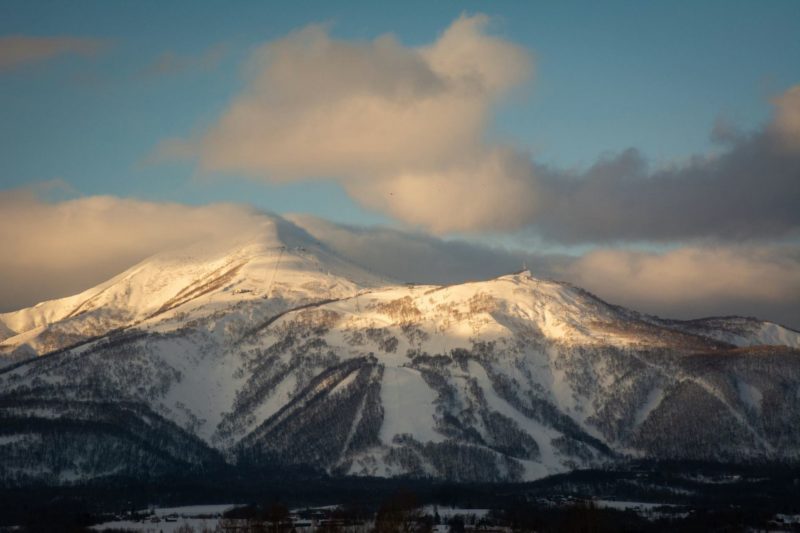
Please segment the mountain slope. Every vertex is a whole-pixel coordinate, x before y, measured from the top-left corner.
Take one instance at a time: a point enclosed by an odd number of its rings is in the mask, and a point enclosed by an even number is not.
[[[223,247],[200,246],[151,258],[102,285],[76,296],[0,316],[12,335],[4,340],[7,362],[0,375],[0,477],[6,483],[65,482],[111,475],[114,468],[149,476],[225,462],[250,468],[303,465],[337,474],[427,476],[461,481],[534,479],[576,468],[606,466],[624,458],[799,461],[800,453],[800,333],[755,319],[721,318],[691,321],[662,320],[609,304],[569,284],[536,279],[526,272],[486,281],[443,287],[393,284],[344,261],[288,222],[278,219]],[[182,447],[192,451],[184,456],[170,451]],[[61,449],[53,442],[73,442]]]

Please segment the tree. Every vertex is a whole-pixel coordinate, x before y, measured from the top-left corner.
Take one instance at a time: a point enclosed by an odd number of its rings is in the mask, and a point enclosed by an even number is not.
[[[420,523],[421,515],[416,497],[412,492],[401,490],[396,493],[383,503],[380,507],[376,516],[375,529],[376,533],[405,533],[416,532],[424,529]]]
[[[465,533],[465,523],[463,515],[453,515],[448,521],[449,531],[452,533]]]
[[[270,525],[270,532],[277,533],[283,531],[288,528],[290,528],[290,514],[288,509],[284,504],[273,502],[264,506],[264,518]]]

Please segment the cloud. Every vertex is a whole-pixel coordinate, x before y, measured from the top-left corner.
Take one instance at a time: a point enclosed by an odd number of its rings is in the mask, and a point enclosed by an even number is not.
[[[706,247],[686,246],[658,254],[619,248],[598,249],[581,256],[546,254],[439,237],[384,227],[363,228],[337,224],[307,215],[285,217],[343,257],[377,273],[404,281],[443,284],[491,278],[528,267],[538,277],[566,280],[591,291],[610,302],[669,317],[687,318],[726,314],[755,315],[800,328],[800,245],[743,245]],[[201,206],[150,202],[99,196],[45,203],[31,190],[0,191],[0,312],[32,305],[39,301],[74,294],[110,278],[152,254],[199,241],[227,246],[244,235],[252,235],[270,215],[242,205],[220,204]]]
[[[210,47],[201,54],[196,56],[179,54],[173,51],[166,51],[159,55],[152,63],[142,70],[140,74],[144,77],[151,78],[182,73],[193,70],[200,70],[205,71],[214,69],[222,60],[228,52],[227,46],[223,44],[218,44]]]
[[[344,186],[351,196],[364,205],[383,212],[412,225],[425,228],[437,234],[475,229],[512,230],[519,227],[519,222],[535,215],[539,207],[538,186],[528,178],[533,167],[529,159],[509,149],[498,148],[467,157],[461,162],[436,171],[408,171],[380,180],[368,179],[347,181]]]
[[[483,245],[461,240],[445,240],[428,235],[386,228],[361,228],[339,225],[306,215],[295,215],[288,218],[343,256],[367,268],[400,280],[444,284],[491,278],[519,270],[524,263],[536,277],[563,280],[591,291],[607,301],[662,316],[684,319],[735,314],[765,318],[800,328],[800,245],[743,245],[707,247],[685,246],[659,253],[617,248],[598,249],[580,256],[545,254]]]
[[[567,279],[610,300],[642,311],[683,318],[692,318],[708,315],[757,315],[798,327],[800,323],[800,245],[735,245],[726,247],[702,247],[688,246],[660,253],[613,249],[598,250],[584,255],[565,267],[560,273]]]
[[[112,277],[140,260],[158,252],[201,240],[231,239],[245,231],[252,231],[262,216],[257,211],[240,206],[221,204],[199,207],[168,203],[155,203],[104,196],[96,196],[51,203],[43,201],[31,190],[0,191],[0,274],[0,311],[6,311],[34,304],[42,300],[74,294]]]
[[[275,182],[316,179],[334,179],[361,205],[386,213],[403,223],[437,233],[525,230],[555,243],[583,243],[639,241],[673,242],[704,237],[729,241],[796,236],[800,224],[800,120],[800,85],[774,99],[774,117],[759,131],[745,133],[719,122],[710,135],[722,144],[720,153],[696,156],[683,163],[653,170],[636,148],[603,158],[581,173],[540,165],[515,147],[487,140],[486,131],[494,109],[505,95],[531,77],[531,54],[504,39],[487,34],[487,16],[461,16],[430,45],[416,48],[405,46],[389,35],[365,43],[332,39],[326,26],[310,26],[257,49],[248,65],[249,79],[245,87],[213,125],[193,140],[173,139],[161,143],[160,155],[195,158],[203,171],[240,173]]]
[[[583,173],[567,173],[556,169],[536,168],[540,189],[547,199],[540,210],[527,223],[547,239],[565,243],[629,241],[642,240],[669,242],[702,237],[731,241],[744,239],[796,237],[800,228],[800,137],[800,86],[796,86],[776,100],[777,106],[772,120],[761,130],[747,134],[716,126],[713,134],[728,145],[725,150],[713,156],[695,156],[686,163],[655,170],[649,169],[646,159],[634,148],[615,156],[604,158]]]
[[[342,256],[372,271],[401,281],[434,284],[448,284],[487,279],[521,270],[525,265],[542,278],[557,277],[572,260],[569,256],[537,254],[516,249],[484,245],[462,240],[446,240],[422,233],[406,231],[385,227],[361,227],[337,224],[309,215],[296,214],[285,217]]]
[[[99,39],[63,36],[57,37],[36,37],[20,35],[0,36],[0,71],[12,69],[27,64],[41,62],[63,55],[78,55],[88,57],[95,56],[107,47],[107,42]]]
[[[800,84],[791,88],[781,95],[773,100],[776,107],[776,114],[772,124],[770,132],[777,140],[779,146],[790,152],[800,152]]]
[[[238,172],[273,181],[336,179],[360,202],[375,209],[386,209],[403,221],[440,232],[485,228],[504,229],[517,225],[517,219],[530,216],[535,196],[527,171],[530,164],[509,148],[487,144],[483,136],[493,107],[509,91],[529,78],[533,66],[528,52],[485,31],[490,19],[483,15],[459,17],[433,44],[418,48],[405,47],[389,34],[368,42],[349,42],[332,39],[326,26],[312,25],[258,49],[249,62],[249,83],[213,126],[196,140],[170,139],[160,146],[161,155],[183,157],[193,154],[204,171]]]
[[[521,49],[481,33],[489,19],[481,16],[460,18],[430,47],[419,49],[405,48],[389,34],[367,43],[350,43],[331,39],[325,26],[310,26],[276,42],[266,44],[256,51],[248,68],[254,73],[247,87],[200,142],[200,163],[208,170],[238,170],[279,180],[297,177],[372,177],[407,170],[439,168],[442,163],[460,159],[465,149],[477,149],[490,105],[502,92],[517,83],[528,68],[527,57]]]

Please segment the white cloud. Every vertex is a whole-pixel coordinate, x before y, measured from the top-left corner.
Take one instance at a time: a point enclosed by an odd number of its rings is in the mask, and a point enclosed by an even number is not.
[[[529,159],[511,150],[501,148],[480,153],[477,157],[466,157],[459,163],[437,171],[402,172],[384,179],[351,180],[345,183],[345,188],[351,196],[366,206],[387,213],[395,218],[418,227],[423,227],[437,234],[444,234],[455,231],[480,229],[511,230],[518,228],[521,220],[530,219],[536,211],[540,200],[535,184],[530,178],[532,167]]]
[[[161,146],[162,155],[195,156],[205,171],[235,171],[274,181],[317,178],[338,180],[359,202],[376,209],[387,209],[401,220],[439,232],[514,227],[529,216],[535,196],[529,176],[530,162],[510,149],[487,145],[483,135],[493,107],[502,96],[531,76],[532,62],[529,54],[519,47],[484,32],[490,20],[485,15],[461,16],[431,45],[419,48],[405,47],[389,34],[368,42],[348,42],[332,39],[326,26],[310,26],[258,49],[249,62],[251,77],[244,92],[236,98],[213,126],[195,141],[168,140]]]
[[[43,300],[77,293],[117,274],[138,261],[158,252],[200,240],[228,239],[256,226],[260,216],[255,210],[226,204],[197,207],[171,203],[155,203],[104,196],[88,197],[54,203],[43,202],[30,190],[0,191],[0,312],[31,305]]]
[[[683,318],[724,314],[764,315],[797,327],[800,323],[800,248],[796,245],[735,245],[731,246],[686,246],[662,253],[635,251],[620,249],[601,249],[582,256],[562,270],[563,276],[611,301],[644,311]]]

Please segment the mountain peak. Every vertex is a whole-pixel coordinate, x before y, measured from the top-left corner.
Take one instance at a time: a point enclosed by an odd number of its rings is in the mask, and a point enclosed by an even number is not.
[[[250,231],[230,238],[195,242],[148,257],[107,281],[73,296],[44,302],[23,310],[0,314],[1,333],[0,354],[23,356],[59,349],[83,338],[92,338],[120,328],[132,327],[146,321],[168,318],[172,312],[193,312],[203,315],[240,301],[260,299],[279,299],[286,305],[355,294],[360,288],[386,285],[392,283],[342,259],[296,225],[278,216],[268,216]]]

